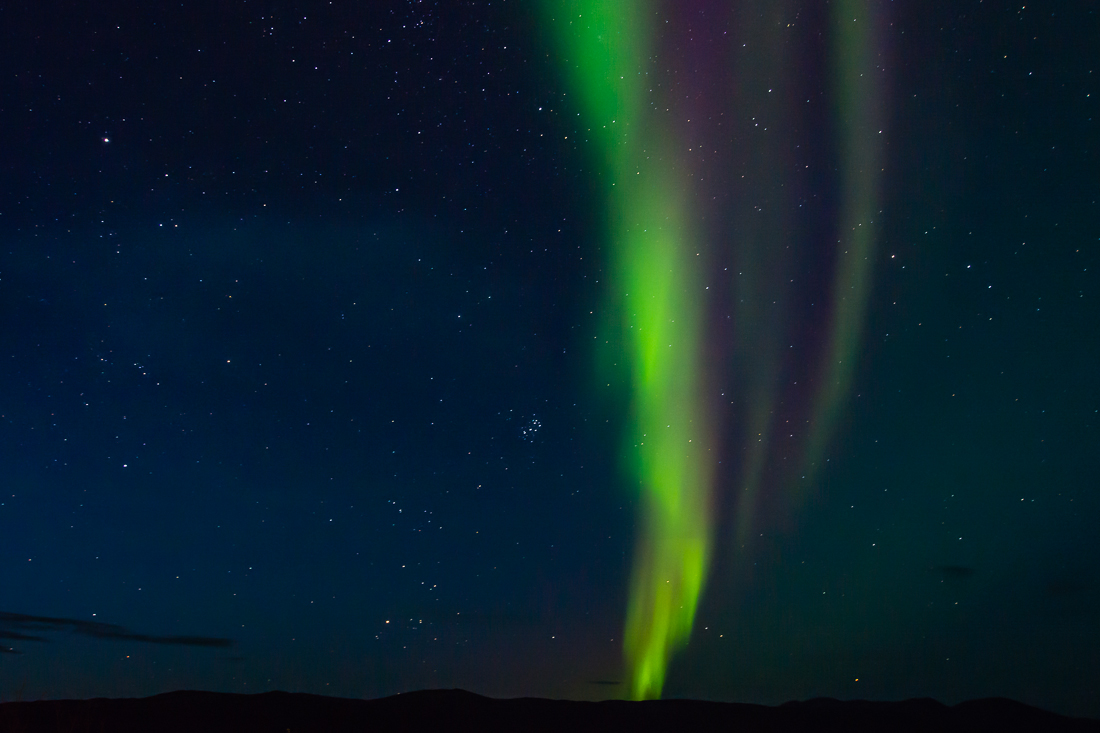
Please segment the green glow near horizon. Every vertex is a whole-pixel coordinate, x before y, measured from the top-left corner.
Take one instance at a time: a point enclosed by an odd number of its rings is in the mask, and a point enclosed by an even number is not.
[[[660,698],[671,656],[688,643],[712,553],[713,418],[699,396],[711,376],[702,358],[704,320],[698,237],[689,224],[703,214],[693,209],[687,175],[675,151],[684,147],[653,110],[650,68],[654,47],[653,0],[543,0],[542,6],[581,111],[583,124],[596,147],[607,199],[611,273],[607,285],[607,305],[622,330],[622,351],[613,361],[628,366],[631,412],[623,459],[639,488],[640,512],[623,643],[631,698]],[[841,206],[828,335],[818,389],[811,399],[810,432],[803,447],[801,481],[785,487],[796,500],[805,500],[847,403],[855,373],[872,282],[877,207],[883,145],[880,121],[883,66],[875,51],[875,9],[870,0],[837,0],[831,7],[830,54],[840,170]],[[746,371],[744,420],[750,436],[760,436],[744,454],[736,522],[737,543],[743,547],[750,538],[769,454],[769,440],[778,393],[774,375],[779,363],[759,320],[759,305],[776,299],[763,289],[777,285],[766,278],[738,286],[750,296],[739,320],[741,347],[758,351]],[[766,50],[744,73],[783,76],[784,59]],[[783,186],[781,162],[762,156],[755,162],[762,177]],[[739,246],[753,250],[751,232],[740,232]],[[753,8],[776,8],[761,0]]]
[[[669,137],[654,120],[645,118],[642,89],[651,42],[650,4],[642,0],[568,0],[545,5],[590,129],[601,148],[608,185],[609,237],[612,249],[609,305],[618,314],[624,334],[624,357],[629,366],[632,414],[625,459],[639,486],[641,511],[627,613],[624,646],[631,698],[660,698],[670,655],[687,643],[708,566],[711,532],[710,517],[711,467],[709,419],[700,405],[699,390],[704,369],[700,362],[701,288],[693,236],[686,222],[683,189]]]
[[[674,651],[687,643],[708,566],[711,530],[709,512],[711,486],[708,417],[700,405],[699,390],[703,366],[700,362],[701,305],[696,294],[700,289],[694,254],[684,247],[693,238],[681,219],[684,206],[672,185],[674,168],[655,153],[653,165],[635,172],[635,182],[625,182],[617,232],[623,239],[618,248],[624,322],[632,365],[633,412],[628,457],[641,485],[642,515],[636,546],[625,632],[625,653],[630,668],[632,696],[639,699],[660,696],[669,659]]]

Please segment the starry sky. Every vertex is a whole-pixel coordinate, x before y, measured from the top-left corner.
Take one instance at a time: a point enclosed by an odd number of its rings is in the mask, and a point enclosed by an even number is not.
[[[0,699],[145,695],[185,688],[247,693],[278,689],[357,697],[449,686],[497,696],[628,697],[623,631],[646,507],[623,454],[636,404],[613,334],[616,251],[609,238],[608,155],[552,22],[553,3],[302,0],[65,3],[49,0],[0,6]],[[832,243],[844,217],[843,96],[827,72],[844,43],[824,3],[701,0],[649,4],[655,40],[647,61],[666,101],[668,145],[706,146],[687,200],[700,253],[699,284],[715,293],[699,323],[707,388],[716,394],[707,439],[715,454],[706,575],[688,640],[670,657],[663,696],[769,703],[820,696],[879,699],[1005,696],[1065,713],[1100,717],[1100,391],[1096,378],[1100,349],[1099,12],[1088,1],[1036,7],[994,2],[863,2],[876,19],[874,119],[881,124],[873,246],[851,381],[808,482],[793,490],[783,467],[806,458],[813,428],[783,426],[812,417],[831,321],[822,315],[841,259]],[[771,448],[753,464],[750,430],[767,411]],[[740,497],[747,471],[754,476],[752,511]]]

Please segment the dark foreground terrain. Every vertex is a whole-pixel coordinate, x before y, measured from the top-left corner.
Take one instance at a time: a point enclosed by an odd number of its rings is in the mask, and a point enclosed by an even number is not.
[[[437,690],[410,693],[369,701],[277,692],[249,695],[181,691],[140,699],[103,699],[0,703],[0,733],[61,733],[155,731],[162,733],[241,731],[284,733],[363,731],[631,731],[739,731],[1093,731],[1100,733],[1100,721],[1067,718],[1005,699],[976,700],[949,707],[927,698],[896,702],[841,701],[825,699],[789,703],[775,707],[684,700],[580,702],[528,698],[497,700],[458,690]]]

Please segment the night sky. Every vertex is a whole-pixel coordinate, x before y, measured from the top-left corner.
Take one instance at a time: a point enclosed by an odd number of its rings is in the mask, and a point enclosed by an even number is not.
[[[68,3],[26,0],[0,4],[0,700],[145,695],[184,688],[239,692],[286,690],[364,698],[446,686],[492,695],[596,699],[631,696],[624,632],[648,509],[629,452],[639,404],[619,311],[613,162],[563,42],[563,17],[587,3],[256,0]],[[678,190],[699,288],[697,369],[710,453],[705,578],[687,643],[672,650],[662,695],[771,704],[817,696],[872,699],[1009,697],[1065,713],[1100,717],[1100,131],[1100,12],[1094,3],[836,1],[873,17],[875,86],[846,91],[831,74],[847,43],[829,3],[698,0],[642,3],[653,20],[648,73],[653,140],[669,148],[693,183]],[[851,117],[875,121],[874,227],[850,378],[827,429],[819,429],[845,217]]]

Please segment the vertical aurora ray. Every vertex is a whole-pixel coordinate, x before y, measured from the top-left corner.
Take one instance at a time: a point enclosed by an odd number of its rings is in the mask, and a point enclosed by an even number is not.
[[[822,457],[835,432],[854,377],[871,287],[875,246],[883,140],[882,120],[883,72],[881,52],[876,49],[881,14],[872,0],[839,0],[833,6],[834,53],[833,80],[841,177],[842,208],[839,219],[837,260],[832,293],[833,313],[820,388],[813,409],[812,430],[805,453],[806,472],[813,477],[821,467]]]
[[[880,0],[845,0],[810,8],[785,0],[543,0],[544,19],[555,40],[605,185],[610,270],[605,297],[616,331],[608,341],[622,346],[614,361],[625,365],[631,402],[622,459],[639,495],[639,512],[624,637],[629,693],[635,699],[660,697],[671,658],[688,643],[713,556],[721,506],[729,509],[735,556],[747,560],[771,513],[800,505],[811,490],[849,399],[871,290],[882,155],[883,55],[878,47],[887,5]],[[816,57],[821,26],[829,26],[827,46]],[[818,113],[815,96],[831,102]]]
[[[625,651],[631,677],[631,694],[636,700],[660,696],[671,653],[687,643],[708,566],[711,529],[710,496],[712,480],[709,421],[700,396],[705,366],[700,357],[702,314],[694,252],[686,252],[685,244],[694,240],[683,221],[684,203],[674,185],[675,169],[659,151],[660,143],[655,139],[645,149],[652,153],[649,166],[639,165],[632,180],[624,181],[615,229],[622,239],[618,251],[626,341],[631,358],[633,410],[628,458],[641,488],[642,516],[636,546],[625,632]]]
[[[709,507],[712,477],[708,419],[699,394],[704,372],[700,341],[703,322],[699,266],[688,220],[688,185],[669,140],[673,138],[641,104],[651,37],[652,6],[642,0],[580,0],[547,4],[547,13],[601,150],[608,176],[609,238],[613,254],[609,307],[619,315],[629,371],[632,415],[624,458],[640,489],[641,512],[630,589],[624,644],[632,698],[659,698],[671,655],[688,641],[708,565],[711,531]]]
[[[734,47],[752,44],[754,53],[736,58],[729,90],[722,90],[733,98],[732,109],[742,111],[741,124],[754,132],[742,139],[735,156],[741,163],[736,168],[733,215],[729,231],[735,265],[729,281],[734,302],[733,369],[736,375],[729,391],[738,397],[736,420],[730,421],[740,427],[742,444],[737,474],[732,480],[734,512],[733,538],[736,549],[750,546],[758,512],[768,504],[769,477],[774,467],[774,451],[785,442],[777,427],[785,422],[776,416],[776,404],[783,401],[784,352],[790,343],[787,330],[794,313],[789,284],[794,277],[791,249],[801,246],[796,219],[790,215],[793,194],[789,171],[797,166],[791,154],[790,123],[796,103],[791,94],[773,95],[773,88],[791,89],[792,50],[787,29],[794,3],[787,0],[743,0],[736,8]]]

